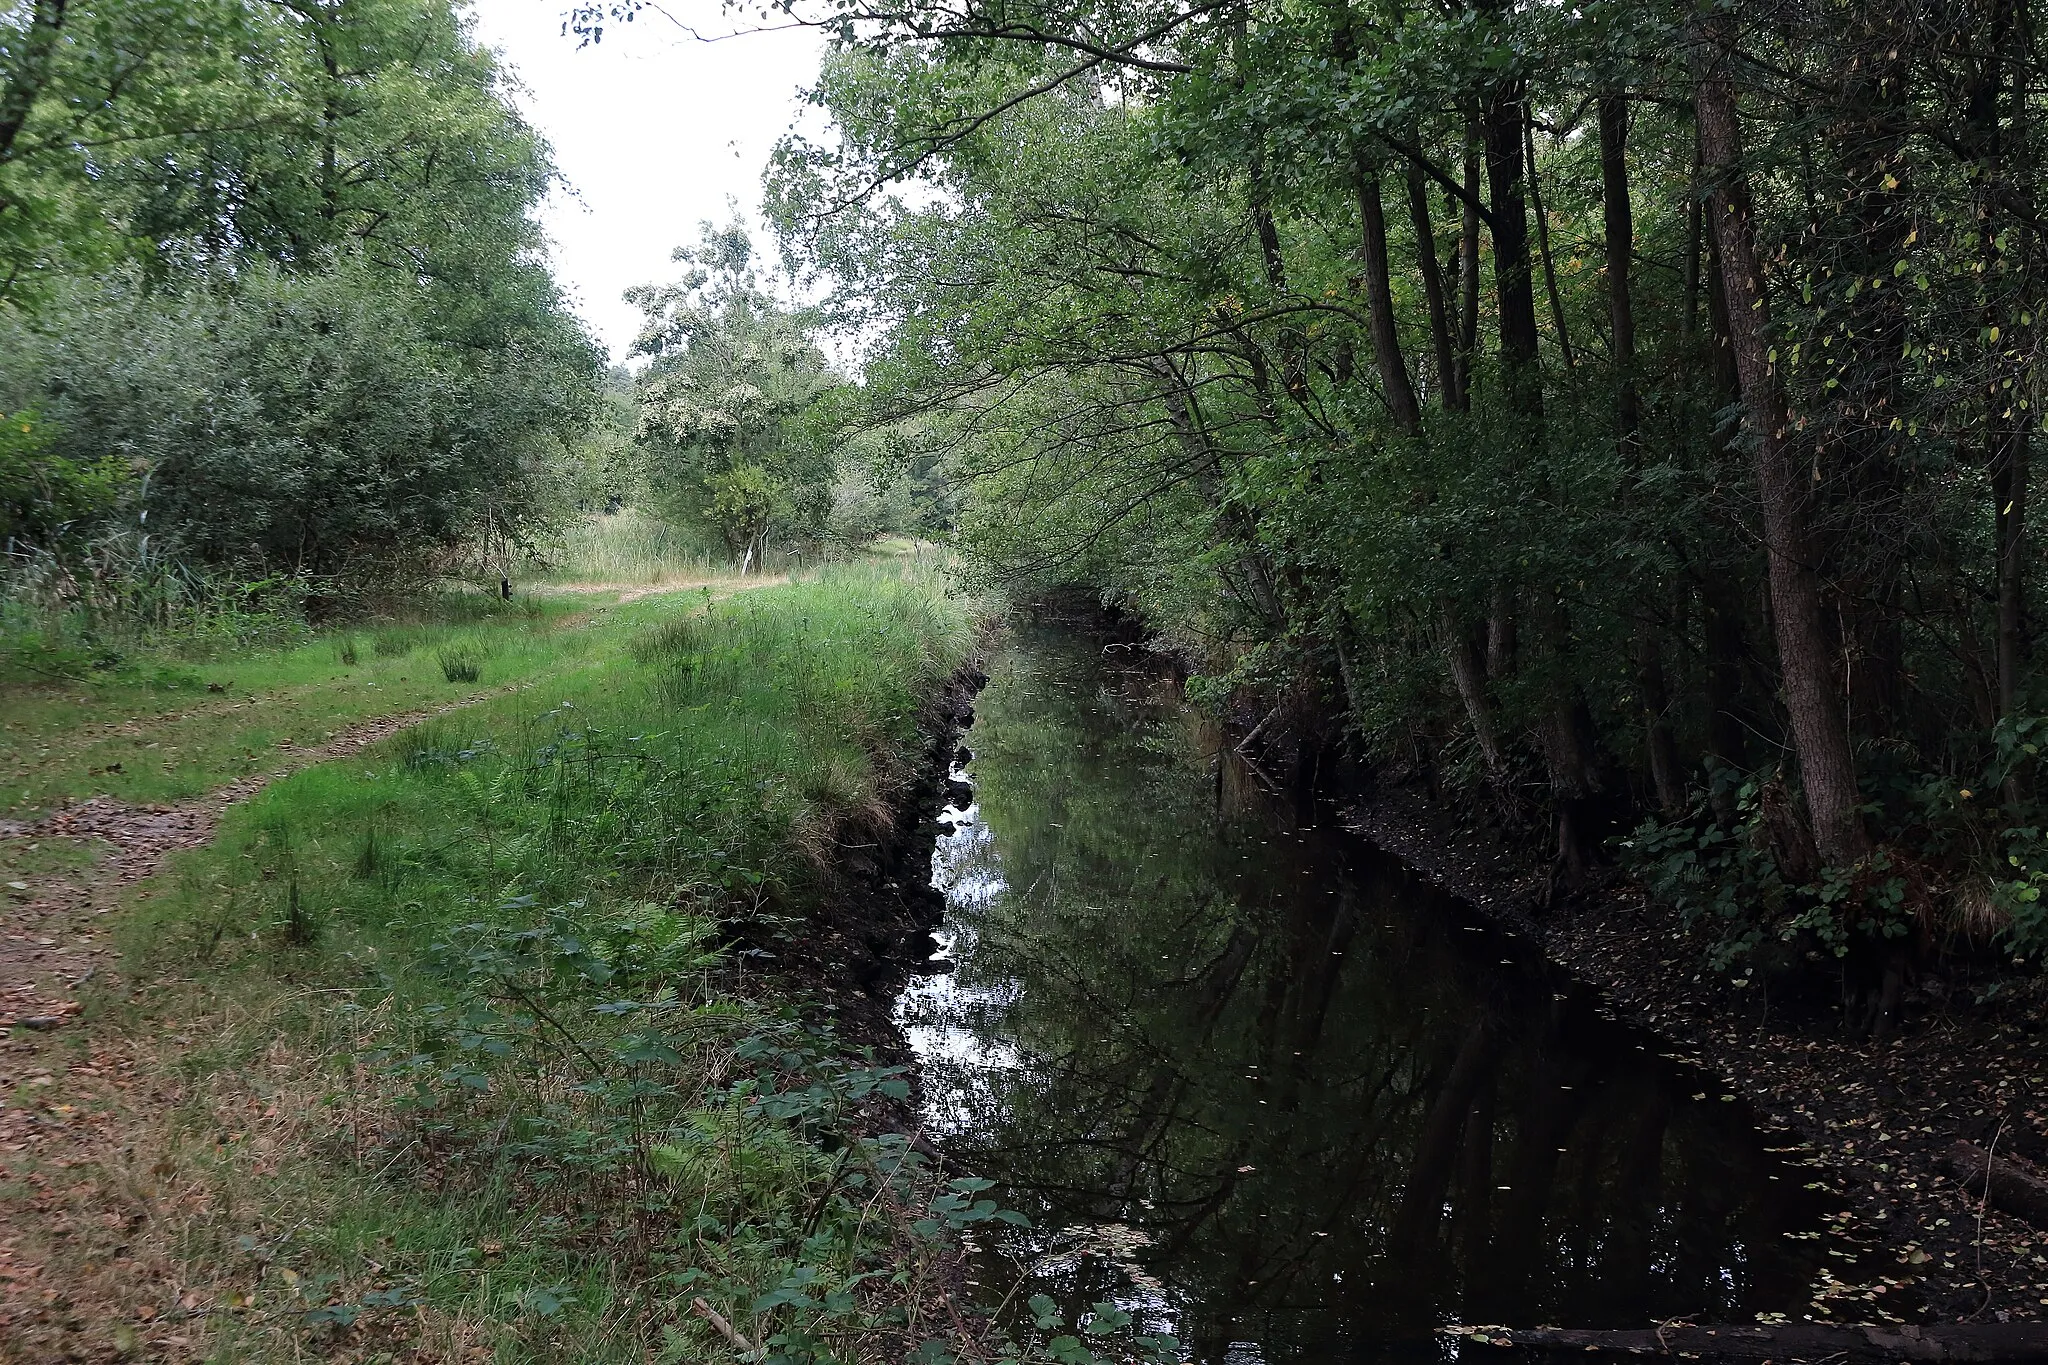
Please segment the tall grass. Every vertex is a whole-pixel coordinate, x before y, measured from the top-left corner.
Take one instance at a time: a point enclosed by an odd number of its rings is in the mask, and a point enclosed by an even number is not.
[[[269,647],[301,641],[309,635],[301,604],[310,584],[286,575],[251,581],[201,569],[160,552],[147,536],[111,535],[66,556],[10,545],[0,555],[0,679],[68,678],[111,669],[141,653],[173,652],[185,659],[214,657],[236,648]]]
[[[134,928],[134,942],[168,974],[206,979],[213,997],[343,1000],[358,1047],[308,1084],[331,1095],[375,1092],[332,1118],[327,1163],[284,1167],[239,1193],[295,1236],[292,1288],[234,1323],[352,1322],[387,1310],[476,1324],[514,1358],[729,1361],[735,1348],[691,1303],[702,1298],[755,1342],[781,1331],[787,1360],[825,1359],[800,1344],[869,1333],[878,1357],[905,1358],[922,1328],[900,1305],[942,1285],[943,1239],[892,1215],[909,1201],[933,1230],[990,1214],[931,1183],[903,1142],[860,1136],[850,1114],[878,1093],[904,1094],[904,1081],[740,987],[751,958],[724,950],[729,923],[748,923],[756,951],[825,887],[820,849],[861,822],[881,819],[919,752],[918,705],[972,648],[971,622],[920,566],[853,567],[683,610],[676,597],[623,645],[511,695],[403,732],[359,759],[302,771],[231,814],[216,845],[185,860],[175,888]],[[306,1302],[301,1286],[322,1277],[321,1303]]]
[[[722,548],[700,543],[681,528],[636,509],[627,508],[617,512],[595,515],[567,529],[558,546],[550,547],[542,559],[542,577],[554,581],[617,584],[643,584],[711,577],[723,571],[725,556]]]

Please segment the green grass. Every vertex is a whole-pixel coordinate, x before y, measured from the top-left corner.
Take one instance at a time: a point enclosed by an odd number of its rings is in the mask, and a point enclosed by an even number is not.
[[[270,1113],[300,1114],[298,1158],[266,1164],[197,1132],[187,1145],[242,1210],[186,1247],[217,1276],[255,1284],[250,1312],[217,1320],[216,1359],[269,1358],[402,1320],[514,1360],[732,1361],[734,1349],[689,1307],[703,1295],[752,1336],[859,1328],[907,1356],[919,1323],[886,1316],[941,1285],[942,1236],[904,1243],[896,1205],[930,1199],[935,1188],[899,1147],[855,1138],[848,1109],[901,1084],[748,985],[753,959],[723,949],[734,922],[765,943],[831,887],[822,867],[829,844],[888,817],[886,798],[919,759],[918,705],[973,647],[968,615],[914,565],[839,570],[704,606],[693,595],[646,599],[526,671],[530,686],[403,732],[355,759],[300,770],[228,815],[215,845],[185,856],[125,927],[131,960],[162,981],[204,982],[178,999],[236,1022],[181,1062],[196,1094],[262,1072],[284,1039],[299,1060],[264,1098]],[[252,1267],[250,1246],[283,1248]]]
[[[272,785],[224,824],[215,860],[231,871],[248,844],[288,849],[304,902],[340,924],[379,924],[398,903],[424,903],[429,921],[481,896],[528,895],[560,900],[590,893],[590,876],[627,894],[714,900],[736,889],[789,883],[817,832],[840,815],[864,809],[916,737],[915,703],[967,650],[964,616],[922,587],[885,572],[848,570],[735,596],[706,610],[693,598],[651,598],[612,610],[604,626],[487,636],[486,674],[525,678],[524,688],[412,727],[353,761],[318,765]],[[397,880],[367,892],[355,867],[388,862]],[[430,696],[450,693],[429,661]]]
[[[521,683],[593,653],[644,619],[649,608],[622,607],[600,611],[587,621],[578,612],[589,604],[569,599],[527,599],[501,606],[481,597],[450,602],[421,620],[365,623],[333,630],[291,647],[253,650],[208,662],[186,663],[165,654],[78,679],[0,682],[0,810],[19,817],[84,794],[103,793],[131,802],[161,802],[196,795],[249,773],[274,771],[351,724],[386,715],[431,709]],[[458,650],[478,663],[474,680],[450,681],[439,656]]]

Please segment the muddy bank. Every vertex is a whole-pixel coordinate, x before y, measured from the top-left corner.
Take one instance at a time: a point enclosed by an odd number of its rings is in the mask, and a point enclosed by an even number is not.
[[[1436,884],[1536,944],[1546,955],[1598,989],[1615,1015],[1651,1028],[1678,1054],[1722,1077],[1767,1119],[1794,1135],[1815,1187],[1839,1201],[1832,1230],[1840,1234],[1841,1266],[1815,1286],[1812,1315],[1821,1322],[2048,1320],[2048,1234],[2013,1211],[2025,1206],[2017,1188],[2048,1168],[2048,1003],[2038,981],[2012,982],[1990,1001],[1925,980],[1893,1038],[1878,1042],[1824,1003],[1772,1001],[1762,984],[1740,987],[1706,970],[1706,944],[1688,940],[1674,916],[1650,904],[1640,889],[1621,881],[1547,904],[1548,877],[1480,827],[1464,824],[1414,790],[1392,785],[1369,789],[1345,804],[1350,826]],[[1954,1155],[1958,1142],[1971,1142],[1998,1161],[1989,1190]]]
[[[779,934],[748,933],[755,946],[772,955],[770,977],[791,998],[813,1001],[829,1012],[843,1038],[893,1064],[908,1060],[908,1051],[892,1016],[895,1000],[916,973],[931,970],[934,931],[944,918],[945,898],[931,886],[932,857],[941,828],[937,817],[955,793],[950,775],[966,729],[973,723],[973,699],[988,680],[978,661],[969,661],[918,708],[920,744],[914,762],[884,784],[885,796],[876,808],[844,817],[833,832],[824,870],[806,896],[800,929]]]

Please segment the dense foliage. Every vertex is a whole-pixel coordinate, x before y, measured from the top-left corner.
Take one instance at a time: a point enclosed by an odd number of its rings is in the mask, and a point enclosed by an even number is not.
[[[724,227],[702,223],[699,244],[676,249],[675,259],[687,267],[678,281],[628,292],[646,316],[635,350],[649,361],[635,382],[635,446],[627,461],[639,477],[633,494],[685,534],[730,556],[743,570],[766,563],[772,550],[785,559],[849,553],[889,533],[943,533],[950,509],[939,462],[916,438],[868,424],[859,394],[832,366],[818,344],[831,319],[821,308],[791,302],[789,283],[761,270],[746,226],[736,221]]]
[[[531,213],[553,178],[547,147],[508,104],[497,68],[446,0],[37,0],[0,11],[0,410],[34,414],[34,444],[9,440],[6,479],[72,487],[86,470],[118,471],[119,497],[89,496],[55,528],[9,519],[15,567],[55,554],[70,584],[170,559],[196,569],[356,579],[427,561],[464,542],[515,545],[564,505],[562,483],[599,391],[598,355],[556,293]],[[81,561],[80,546],[112,536],[122,552]]]
[[[1240,697],[1259,698],[1312,747],[1336,713],[1368,753],[1480,789],[1511,825],[1546,816],[1567,881],[1645,810],[1667,821],[1653,860],[1679,882],[1703,872],[1699,841],[1740,845],[1785,894],[1735,897],[1733,936],[1814,953],[2016,921],[2005,846],[2042,822],[1995,738],[2041,707],[2027,592],[2041,565],[2025,533],[2041,250],[2033,11],[2005,0],[1948,5],[1610,2],[1576,7],[1257,0],[1045,4],[785,5],[836,40],[816,96],[834,122],[825,140],[790,136],[771,176],[771,199],[793,254],[839,284],[841,307],[872,345],[865,396],[877,427],[914,434],[970,490],[959,525],[982,565],[1012,579],[1094,584],[1138,608]],[[586,37],[632,6],[585,7]]]

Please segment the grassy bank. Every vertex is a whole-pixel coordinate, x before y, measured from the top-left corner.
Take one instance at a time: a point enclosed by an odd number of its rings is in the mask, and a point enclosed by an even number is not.
[[[653,1319],[672,1359],[711,1359],[731,1346],[690,1301],[701,1296],[750,1339],[776,1315],[753,1307],[802,1269],[813,1292],[845,1291],[888,1246],[857,1225],[873,1180],[900,1155],[876,1148],[848,1170],[851,1106],[902,1085],[743,986],[752,959],[721,952],[729,919],[794,926],[807,898],[825,889],[832,840],[887,819],[889,799],[921,751],[915,707],[967,653],[967,622],[924,584],[878,573],[849,572],[738,597],[707,612],[658,611],[618,647],[554,668],[523,691],[414,728],[356,762],[319,766],[275,785],[235,816],[135,928],[161,973],[205,974],[212,990],[276,1007],[315,983],[340,1007],[306,1020],[332,1064],[307,1102],[334,1138],[324,1161],[282,1167],[258,1198],[269,1226],[298,1228],[296,1280],[259,1276],[259,1296],[335,1333],[423,1320],[447,1322],[514,1356],[643,1359]],[[273,1330],[259,1310],[225,1320],[223,1336],[258,1350]],[[247,1033],[205,1061],[214,1070],[256,1066]]]
[[[104,1288],[119,1310],[86,1331],[103,1347],[225,1359],[493,1354],[505,1359],[721,1359],[777,1333],[804,1359],[800,1336],[924,1330],[901,1313],[948,1255],[943,1234],[904,1247],[903,1200],[932,1217],[925,1180],[899,1140],[858,1138],[857,1114],[905,1086],[831,1037],[829,1024],[754,986],[778,930],[800,932],[804,904],[831,889],[830,847],[881,820],[923,751],[916,709],[971,648],[969,621],[932,580],[889,569],[844,571],[710,605],[679,596],[634,602],[594,629],[540,631],[523,687],[401,733],[355,759],[300,770],[229,814],[214,845],[179,859],[126,920],[126,979],[87,999],[94,1032],[179,1044],[150,1054],[175,1083],[138,1150],[149,1153],[147,1215],[103,1233],[84,1219],[42,1252],[91,1278],[130,1265]],[[82,1032],[44,1057],[56,1077],[9,1098],[66,1118],[68,1073],[106,1069]],[[48,1175],[14,1163],[8,1195],[45,1188]],[[733,952],[729,925],[747,922],[756,945]],[[163,1267],[175,1289],[132,1272],[137,1261]],[[972,1206],[941,1202],[935,1234]]]
[[[1067,1313],[1035,1300],[1012,1341],[963,1304],[965,1233],[1008,1214],[982,1195],[987,1183],[937,1173],[903,1133],[909,1076],[837,1033],[829,935],[868,927],[863,898],[894,884],[842,876],[837,850],[887,846],[907,789],[928,775],[936,698],[975,644],[968,613],[924,566],[900,561],[843,569],[710,602],[692,593],[646,598],[538,631],[565,637],[510,690],[422,722],[348,759],[305,767],[228,812],[210,846],[178,856],[123,915],[121,972],[86,991],[82,1027],[12,1039],[36,1057],[5,1062],[9,1102],[44,1139],[0,1160],[0,1223],[28,1230],[0,1251],[48,1268],[69,1323],[22,1360],[109,1354],[169,1360],[828,1362],[1168,1360],[1172,1342],[1118,1340],[1125,1316],[1106,1303]]]

